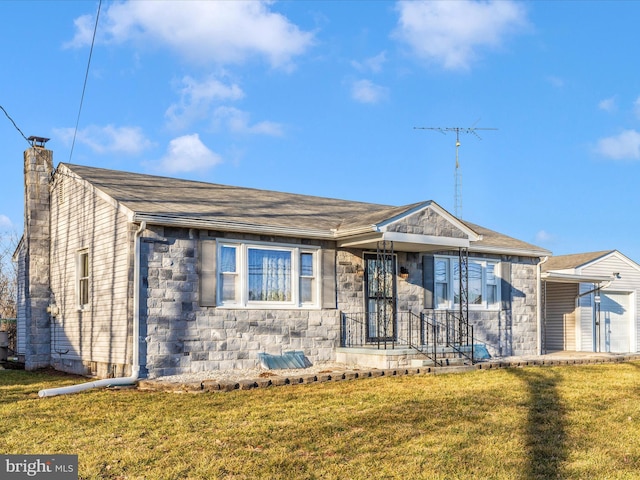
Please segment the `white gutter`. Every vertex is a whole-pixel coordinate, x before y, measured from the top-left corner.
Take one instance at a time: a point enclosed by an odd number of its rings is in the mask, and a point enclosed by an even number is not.
[[[134,222],[144,222],[153,225],[157,225],[210,230],[222,230],[232,232],[255,233],[255,234],[274,235],[301,237],[324,239],[334,239],[335,235],[332,231],[283,226],[278,226],[260,225],[238,222],[199,218],[195,218],[157,214],[135,213],[134,218]]]
[[[511,255],[531,257],[547,257],[551,255],[551,252],[546,250],[542,250],[519,248],[497,246],[483,245],[478,245],[471,243],[469,247],[469,253],[485,253],[492,254]]]
[[[115,378],[105,379],[64,387],[40,390],[38,394],[40,398],[75,393],[94,388],[121,386],[127,386],[135,384],[139,378],[140,369],[139,348],[139,333],[140,317],[139,313],[140,297],[140,237],[146,226],[146,222],[142,221],[139,227],[135,234],[134,247],[134,273],[133,306],[132,360],[131,376]]]
[[[536,317],[537,349],[537,355],[542,355],[542,294],[541,290],[542,286],[542,278],[541,272],[543,264],[549,260],[549,256],[545,256],[537,265],[537,293],[536,310],[537,308]]]

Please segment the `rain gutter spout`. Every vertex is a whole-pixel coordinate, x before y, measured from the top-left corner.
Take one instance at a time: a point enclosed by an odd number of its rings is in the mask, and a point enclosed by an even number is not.
[[[134,246],[134,278],[133,301],[133,322],[132,345],[132,359],[131,376],[115,378],[105,379],[64,387],[40,390],[38,396],[42,398],[47,397],[75,393],[95,388],[133,385],[138,381],[140,372],[139,345],[140,338],[139,334],[140,316],[139,312],[140,300],[140,238],[143,232],[146,228],[146,222],[142,221],[138,229],[135,233]]]

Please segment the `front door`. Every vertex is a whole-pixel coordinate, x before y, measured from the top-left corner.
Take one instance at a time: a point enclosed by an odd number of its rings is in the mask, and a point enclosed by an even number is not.
[[[396,304],[395,300],[396,258],[393,254],[385,254],[365,254],[365,301],[367,324],[367,341],[371,342],[390,341],[396,340]]]

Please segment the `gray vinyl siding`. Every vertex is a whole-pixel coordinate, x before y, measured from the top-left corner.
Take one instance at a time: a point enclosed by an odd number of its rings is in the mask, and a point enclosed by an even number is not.
[[[570,351],[576,350],[576,327],[575,302],[578,291],[578,284],[547,283],[546,289],[545,308],[544,338],[545,342],[544,349],[548,352],[567,350]]]
[[[614,253],[603,259],[595,262],[581,269],[581,273],[589,275],[598,275],[609,276],[615,272],[620,273],[621,278],[614,281],[607,289],[608,291],[621,292],[628,292],[632,294],[630,299],[632,310],[630,314],[633,317],[629,320],[634,323],[636,335],[635,342],[636,346],[635,350],[639,351],[638,346],[640,343],[640,334],[638,317],[640,310],[640,295],[637,294],[640,287],[640,270],[637,265],[629,262]],[[583,318],[581,319],[584,323],[586,315],[590,312],[583,312]]]
[[[130,285],[130,260],[132,256],[132,238],[126,216],[111,203],[107,202],[84,182],[67,176],[62,172],[52,190],[52,212],[51,285],[54,301],[61,313],[52,321],[52,360],[61,362],[78,360],[121,365],[130,363],[131,349],[129,322],[131,316]],[[76,294],[76,257],[79,249],[88,249],[90,265],[89,278],[89,306],[80,311]],[[60,197],[58,188],[60,181],[64,182],[64,195]]]

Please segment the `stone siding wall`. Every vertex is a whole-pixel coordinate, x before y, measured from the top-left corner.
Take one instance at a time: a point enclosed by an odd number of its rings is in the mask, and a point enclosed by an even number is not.
[[[491,310],[470,310],[469,316],[477,341],[485,344],[491,356],[531,355],[537,353],[536,308],[536,259],[521,257],[500,257],[488,255],[475,255],[470,258],[485,258],[497,261],[507,261],[511,263],[511,304],[509,309]],[[363,252],[359,250],[343,250],[338,252],[337,272],[338,300],[338,308],[342,311],[350,313],[365,313],[364,284],[364,267]],[[422,255],[417,253],[397,252],[398,272],[404,270],[406,277],[398,275],[396,284],[398,312],[412,312],[416,314],[425,311],[424,302]],[[398,333],[400,340],[407,326],[398,324]],[[438,252],[444,255],[458,255],[452,252]]]
[[[510,309],[501,309],[497,311],[482,311],[470,309],[469,315],[471,324],[474,325],[474,334],[477,341],[486,345],[491,356],[507,356],[534,355],[537,351],[536,299],[537,281],[537,264],[535,259],[525,258],[503,257],[501,261],[509,261],[511,265],[511,302]]]
[[[365,311],[364,271],[365,267],[364,260],[364,251],[352,249],[345,249],[337,251],[337,271],[338,309],[345,312],[356,313]],[[398,272],[402,270],[407,271],[406,275],[398,275],[396,279],[397,307],[399,311],[411,311],[418,314],[423,308],[422,265],[421,255],[417,253],[396,252]]]
[[[147,345],[140,354],[149,377],[214,370],[255,368],[259,366],[258,353],[281,354],[286,351],[302,350],[312,363],[335,360],[335,349],[339,344],[339,310],[275,309],[239,309],[200,307],[198,265],[199,231],[157,229],[155,238],[148,238],[143,242],[142,255],[142,304],[147,306],[147,314],[142,320]],[[290,239],[272,238],[273,242],[296,243]],[[248,240],[267,240],[253,236],[242,236]],[[211,232],[209,237],[216,238],[215,232]]]
[[[336,349],[340,344],[340,312],[356,313],[365,311],[364,284],[364,252],[356,249],[342,249],[337,251],[336,267],[337,293],[337,309],[237,309],[199,306],[199,285],[198,264],[200,232],[192,230],[156,229],[154,235],[147,235],[142,244],[142,311],[147,313],[142,320],[146,344],[141,357],[149,377],[221,369],[245,369],[259,366],[258,353],[280,354],[292,350],[302,350],[313,363],[336,360]],[[536,263],[532,259],[503,257],[511,263],[512,302],[510,310],[470,312],[478,340],[486,343],[492,356],[522,355],[536,353]],[[398,275],[396,286],[398,311],[409,311],[418,314],[424,310],[422,253],[397,252],[398,270],[403,275]],[[294,244],[292,239],[268,238],[274,242]],[[268,239],[244,235],[245,240],[264,241]],[[217,238],[216,232],[210,232],[208,238]],[[404,334],[400,325],[399,334]]]
[[[512,315],[513,321],[511,342],[512,350],[505,355],[531,355],[537,353],[537,266],[535,259],[522,258],[512,262]]]
[[[466,234],[454,226],[451,222],[429,208],[427,208],[393,223],[387,227],[387,231],[394,232],[438,236],[453,238],[467,238]]]

